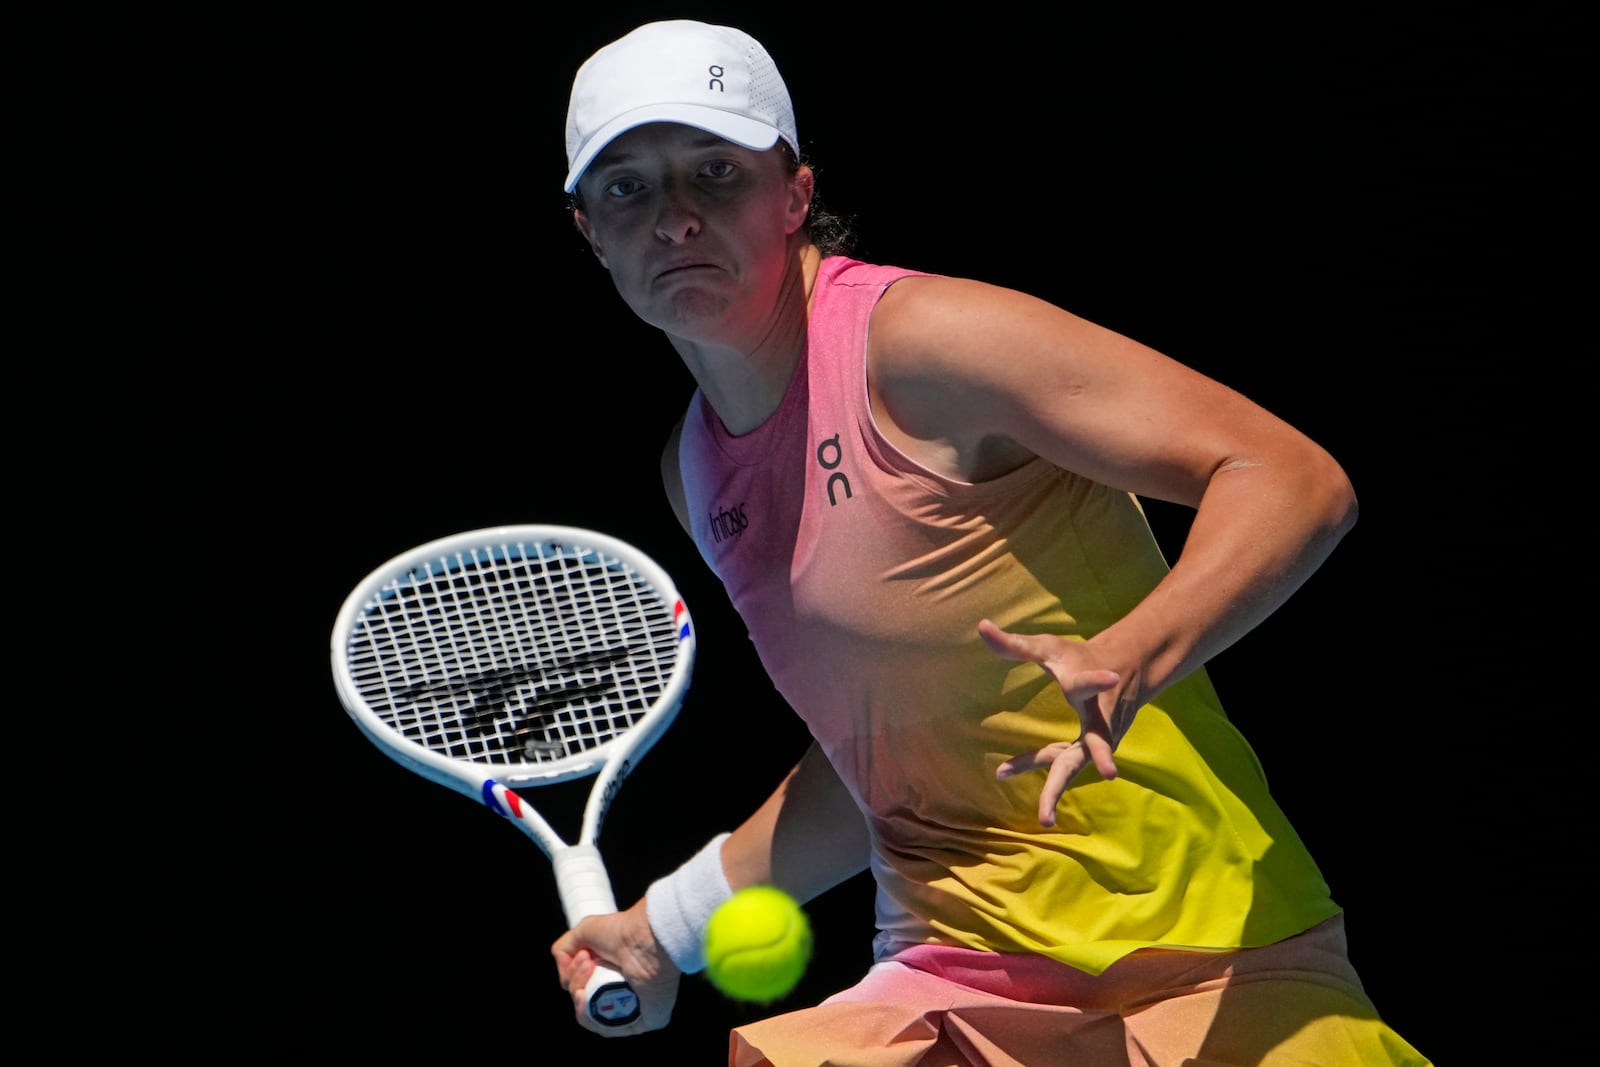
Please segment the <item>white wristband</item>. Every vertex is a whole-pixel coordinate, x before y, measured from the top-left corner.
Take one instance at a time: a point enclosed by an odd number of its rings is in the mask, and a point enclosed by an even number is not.
[[[693,857],[671,874],[655,881],[646,892],[648,921],[659,945],[684,973],[696,973],[704,969],[704,932],[713,912],[733,894],[723,870],[720,855],[723,843],[732,835],[725,832],[716,836]]]

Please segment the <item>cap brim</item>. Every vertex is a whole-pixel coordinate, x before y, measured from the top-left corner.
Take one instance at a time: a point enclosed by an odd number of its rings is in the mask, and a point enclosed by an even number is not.
[[[589,137],[571,161],[564,187],[565,192],[571,192],[596,155],[618,136],[639,126],[659,122],[677,123],[703,130],[750,150],[763,151],[772,148],[782,136],[780,131],[771,125],[727,112],[695,105],[678,103],[653,105],[633,110],[613,119]]]

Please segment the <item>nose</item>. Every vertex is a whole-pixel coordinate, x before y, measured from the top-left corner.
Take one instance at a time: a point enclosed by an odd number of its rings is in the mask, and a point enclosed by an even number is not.
[[[661,192],[656,229],[658,238],[670,244],[678,244],[699,233],[702,225],[702,220],[691,196],[683,189],[670,187]]]

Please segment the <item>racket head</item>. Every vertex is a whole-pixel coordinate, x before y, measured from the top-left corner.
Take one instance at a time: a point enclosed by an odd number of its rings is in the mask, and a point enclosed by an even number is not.
[[[594,774],[608,763],[638,759],[675,719],[692,674],[696,636],[687,610],[668,573],[640,549],[615,537],[568,525],[516,525],[461,532],[412,548],[377,567],[350,592],[337,615],[331,641],[332,671],[342,704],[363,733],[391,758],[425,777],[478,800],[491,780],[508,788],[549,784]]]

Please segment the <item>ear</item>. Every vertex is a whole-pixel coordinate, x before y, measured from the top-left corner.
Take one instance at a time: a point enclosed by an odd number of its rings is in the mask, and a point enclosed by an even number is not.
[[[595,234],[593,224],[580,209],[573,209],[573,220],[576,227],[584,237],[602,266],[609,269],[605,256]]]
[[[806,219],[814,193],[815,175],[809,166],[800,165],[791,180],[791,199],[788,205],[786,215],[786,235],[791,235],[801,228]]]

